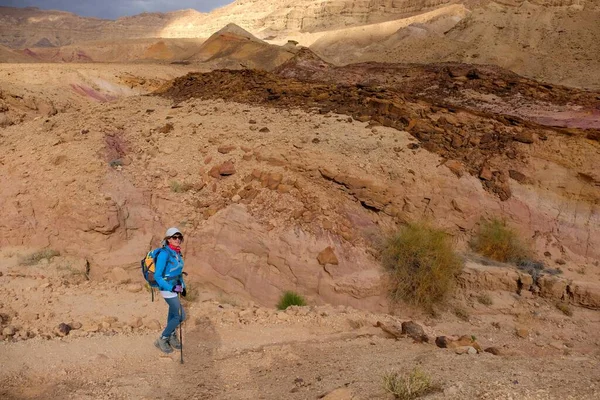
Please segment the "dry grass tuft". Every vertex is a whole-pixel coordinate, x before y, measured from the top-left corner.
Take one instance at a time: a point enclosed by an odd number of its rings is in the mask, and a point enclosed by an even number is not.
[[[449,237],[445,232],[426,225],[414,223],[402,228],[386,241],[382,259],[384,265],[391,275],[392,284],[391,295],[396,300],[403,300],[410,303],[422,306],[427,309],[431,309],[434,304],[443,301],[453,288],[456,278],[463,266],[463,262],[454,251]]]
[[[556,304],[556,308],[561,311],[565,315],[570,317],[573,316],[573,310],[569,303],[564,302],[560,302]]]
[[[468,311],[461,307],[457,307],[453,309],[455,315],[460,319],[464,321],[469,321],[470,316],[468,312]]]
[[[478,232],[473,238],[471,242],[471,246],[474,251],[484,256],[500,262],[509,262],[516,263],[530,258],[531,251],[515,231],[504,222],[495,218],[489,221],[482,221]]]
[[[392,372],[386,373],[383,377],[383,385],[385,390],[393,395],[396,399],[405,400],[413,400],[431,393],[442,390],[438,385],[433,383],[429,375],[415,367],[409,374],[400,375],[396,372]]]
[[[478,296],[477,299],[479,303],[487,306],[491,306],[493,303],[493,301],[490,295],[486,293]]]
[[[50,249],[45,249],[30,254],[21,258],[19,261],[20,265],[32,266],[38,264],[42,259],[46,259],[49,261],[54,257],[59,256],[60,252]]]
[[[186,295],[185,297],[181,297],[182,299],[188,302],[195,302],[199,297],[199,290],[195,287],[191,286],[189,283],[186,283]]]

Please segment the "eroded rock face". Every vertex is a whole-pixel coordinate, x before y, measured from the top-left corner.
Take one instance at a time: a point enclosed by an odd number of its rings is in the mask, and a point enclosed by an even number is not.
[[[364,252],[332,237],[311,235],[301,230],[268,231],[257,223],[248,213],[244,205],[231,205],[214,216],[202,230],[189,241],[191,251],[186,254],[186,269],[190,274],[190,278],[206,285],[219,287],[227,292],[250,297],[265,305],[274,305],[284,291],[296,288],[304,295],[316,302],[347,305],[362,309],[381,310],[386,309],[387,304],[383,273],[379,264]],[[318,261],[316,256],[327,246],[334,248],[340,263],[329,274]]]

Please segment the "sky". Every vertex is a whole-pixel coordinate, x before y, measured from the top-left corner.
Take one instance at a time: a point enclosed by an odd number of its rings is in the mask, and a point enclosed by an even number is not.
[[[109,19],[115,19],[119,17],[135,15],[145,12],[165,12],[183,9],[194,9],[200,12],[208,12],[214,9],[233,2],[233,0],[0,0],[0,6],[15,7],[24,7],[33,6],[42,9],[51,9],[71,12],[81,16],[102,18]]]

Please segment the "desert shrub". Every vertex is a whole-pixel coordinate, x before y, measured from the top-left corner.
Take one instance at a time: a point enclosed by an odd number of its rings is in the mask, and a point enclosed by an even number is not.
[[[286,291],[281,297],[279,302],[276,307],[280,310],[284,310],[293,305],[298,306],[302,306],[306,305],[305,299],[300,295],[292,291]]]
[[[49,261],[54,257],[59,256],[60,252],[50,249],[45,249],[30,254],[21,258],[19,262],[20,265],[32,266],[38,264],[42,259],[46,259]]]
[[[530,255],[530,251],[528,247],[519,236],[516,231],[509,227],[504,221],[495,218],[488,221],[482,221],[478,231],[471,241],[471,248],[476,252],[497,261],[518,263],[529,259]]]
[[[432,383],[431,376],[415,367],[409,374],[400,375],[396,372],[391,372],[384,374],[383,381],[384,389],[393,395],[396,399],[405,400],[412,400],[440,390],[440,387],[436,384]]]
[[[570,317],[573,316],[573,312],[572,308],[569,303],[564,302],[560,302],[556,304],[557,309],[561,311],[565,315]]]
[[[453,287],[457,276],[462,268],[463,262],[454,251],[448,235],[442,231],[423,224],[411,224],[402,228],[388,239],[383,250],[382,259],[384,266],[391,274],[391,292],[392,298],[423,306],[432,310],[432,305],[443,300]]]
[[[487,306],[491,306],[493,303],[493,301],[490,295],[486,293],[478,296],[477,299],[479,303]]]

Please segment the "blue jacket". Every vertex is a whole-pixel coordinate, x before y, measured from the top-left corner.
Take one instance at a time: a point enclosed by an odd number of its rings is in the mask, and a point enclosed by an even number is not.
[[[168,291],[172,291],[175,285],[179,283],[184,287],[183,275],[184,261],[182,255],[173,250],[166,245],[159,253],[156,262],[155,272],[154,276],[160,290]]]

